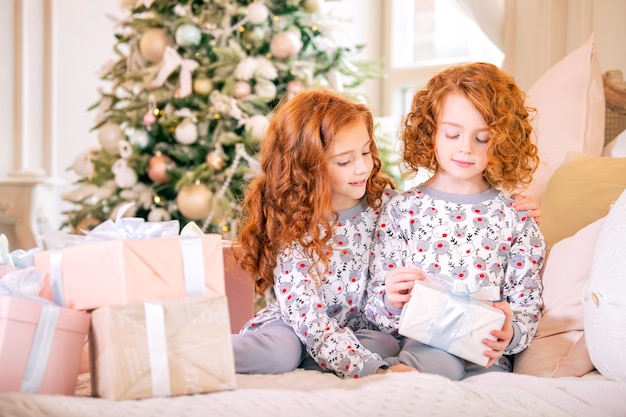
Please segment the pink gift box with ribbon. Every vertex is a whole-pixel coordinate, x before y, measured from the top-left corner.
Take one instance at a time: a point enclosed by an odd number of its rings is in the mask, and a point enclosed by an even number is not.
[[[104,306],[142,302],[146,300],[190,296],[225,296],[223,251],[221,234],[206,234],[135,239],[116,239],[82,243],[55,250],[40,251],[34,254],[34,266],[44,277],[44,286],[39,295],[61,305],[80,310],[90,310]]]
[[[8,296],[0,296],[0,392],[17,392],[68,395],[73,395],[75,391],[83,347],[90,327],[90,313],[78,311],[24,298]]]

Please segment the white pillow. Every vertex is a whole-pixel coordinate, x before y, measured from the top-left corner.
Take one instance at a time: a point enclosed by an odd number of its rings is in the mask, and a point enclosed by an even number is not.
[[[607,144],[606,145],[603,150],[602,156],[613,157],[626,157],[626,130],[624,130],[616,137]]]
[[[626,383],[626,237],[626,191],[624,191],[610,210],[598,238],[590,273],[589,280],[583,292],[584,320],[584,328],[589,355],[596,369],[607,378]],[[576,257],[575,253],[570,255]]]
[[[605,140],[605,101],[600,64],[594,49],[593,33],[585,44],[570,53],[546,72],[527,92],[529,105],[537,109],[537,117],[533,123],[539,149],[540,165],[533,177],[530,187],[523,193],[535,197],[540,203],[549,180],[554,172],[562,163],[567,152],[580,152],[598,156],[601,155]]]

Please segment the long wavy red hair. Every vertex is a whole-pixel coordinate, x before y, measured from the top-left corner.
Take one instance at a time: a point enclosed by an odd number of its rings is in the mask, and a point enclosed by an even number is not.
[[[394,183],[382,170],[382,164],[374,137],[373,117],[368,107],[354,102],[338,93],[323,89],[317,89],[299,93],[289,100],[284,99],[276,108],[266,132],[260,153],[261,172],[250,184],[243,201],[243,212],[237,240],[239,247],[236,253],[242,267],[254,277],[257,291],[262,294],[274,284],[274,271],[279,253],[290,247],[294,242],[298,242],[315,262],[310,272],[318,277],[327,271],[332,236],[321,231],[332,231],[336,217],[331,204],[333,191],[327,168],[327,151],[332,145],[339,132],[359,120],[365,122],[370,138],[370,149],[373,159],[373,169],[366,187],[366,196],[369,206],[376,208],[380,206],[383,189],[396,187]]]
[[[530,183],[539,163],[538,150],[532,139],[533,130],[531,122],[537,110],[525,104],[526,95],[516,84],[514,78],[493,64],[478,62],[450,67],[434,75],[425,87],[414,94],[410,111],[403,120],[402,140],[403,146],[403,163],[408,169],[408,173],[416,172],[421,167],[435,172],[438,166],[435,156],[435,141],[439,119],[447,97],[451,94],[458,94],[468,99],[483,116],[489,128],[488,165],[483,175],[485,179],[492,187],[505,191],[513,191]]]

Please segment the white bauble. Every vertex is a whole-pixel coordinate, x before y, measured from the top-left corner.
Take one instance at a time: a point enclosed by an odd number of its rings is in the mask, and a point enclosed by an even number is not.
[[[200,43],[202,35],[201,30],[195,25],[191,23],[184,23],[177,28],[175,35],[176,43],[181,46],[196,46]]]
[[[146,219],[150,222],[160,222],[167,221],[171,220],[171,215],[166,209],[159,207],[158,208],[152,209],[148,215]]]
[[[246,128],[250,133],[253,138],[258,140],[262,139],[267,128],[269,124],[269,120],[265,116],[261,115],[254,115],[245,121]]]
[[[167,46],[172,46],[172,41],[165,29],[157,28],[149,28],[143,34],[139,42],[139,50],[142,57],[148,61],[155,62],[161,61]]]
[[[124,138],[124,135],[121,128],[119,124],[110,121],[103,124],[98,130],[98,140],[103,149],[109,152],[114,153],[118,152],[118,142]]]
[[[266,22],[269,15],[269,11],[263,2],[257,2],[259,1],[251,3],[248,7],[248,18],[251,23],[257,25]]]
[[[131,157],[133,153],[133,148],[129,141],[124,140],[120,140],[119,142],[118,140],[118,151],[121,158],[126,159],[130,158]]]
[[[127,161],[123,159],[119,159],[112,165],[112,171],[114,174],[114,180],[116,185],[120,188],[128,188],[132,187],[136,184],[138,180],[138,176],[134,169],[133,169],[127,165]]]
[[[176,141],[184,145],[190,145],[196,142],[198,138],[198,130],[196,125],[193,121],[189,119],[184,119],[176,128],[174,134]]]
[[[182,215],[191,220],[200,220],[206,218],[210,213],[212,208],[211,204],[212,202],[213,194],[204,184],[191,184],[193,185],[184,186],[179,192],[176,199],[178,209]]]

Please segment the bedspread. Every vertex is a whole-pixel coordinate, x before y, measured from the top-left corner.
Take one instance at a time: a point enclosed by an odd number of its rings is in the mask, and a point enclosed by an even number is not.
[[[595,372],[580,378],[564,378],[552,379],[513,374],[487,374],[455,382],[436,375],[412,373],[393,373],[371,376],[356,380],[342,380],[330,374],[324,374],[314,371],[297,370],[283,375],[237,375],[237,390],[206,394],[125,401],[112,401],[90,397],[88,376],[83,375],[75,397],[25,394],[0,394],[0,416],[5,417],[39,416],[62,417],[110,417],[183,416],[194,417],[219,416],[254,417],[315,416],[325,413],[335,416],[449,416],[541,416],[552,417],[579,416],[583,417],[626,416],[626,385],[610,381]]]

